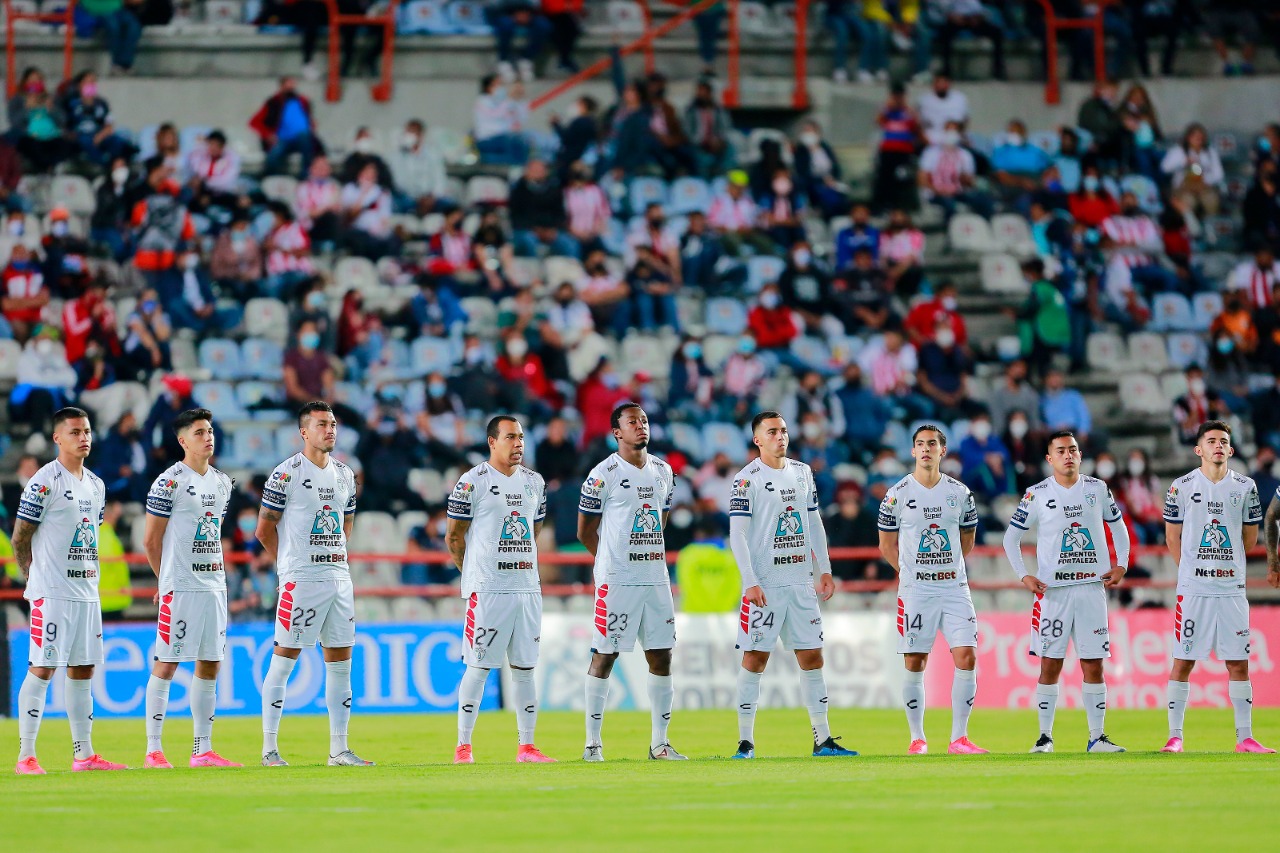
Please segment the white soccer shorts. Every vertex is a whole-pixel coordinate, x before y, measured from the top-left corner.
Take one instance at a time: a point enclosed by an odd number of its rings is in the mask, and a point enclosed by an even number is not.
[[[773,652],[779,637],[788,650],[820,649],[823,645],[822,621],[817,594],[812,584],[764,588],[766,606],[758,607],[743,599],[740,611],[738,638],[736,648],[743,651]]]
[[[53,668],[73,666],[101,665],[104,660],[100,602],[45,598],[30,601],[30,636],[28,658],[29,666]]]
[[[1030,649],[1032,655],[1058,660],[1065,659],[1069,641],[1074,643],[1077,657],[1084,660],[1104,659],[1110,657],[1107,595],[1103,582],[1095,582],[1048,588],[1044,593],[1036,595],[1032,611]]]
[[[664,583],[659,585],[637,586],[614,586],[604,583],[597,588],[594,613],[594,630],[592,636],[592,651],[603,654],[613,654],[632,651],[638,638],[642,650],[672,649],[675,644],[675,612],[670,586]]]
[[[1207,659],[1212,651],[1219,661],[1248,660],[1251,650],[1248,601],[1244,595],[1220,596],[1203,596],[1178,594],[1175,612],[1175,642],[1172,657],[1181,660],[1197,661]]]
[[[516,593],[474,592],[469,596],[464,624],[464,639],[463,658],[465,665],[483,668],[500,668],[505,662],[514,667],[528,669],[536,666],[539,655],[542,613],[542,597],[540,593]]]
[[[976,613],[969,592],[965,590],[939,595],[925,595],[900,592],[897,603],[898,654],[926,654],[930,652],[940,629],[949,647],[977,647]]]
[[[225,653],[228,616],[226,590],[178,591],[166,592],[161,596],[155,648],[155,660],[163,662],[222,661]]]
[[[275,631],[275,645],[286,648],[312,648],[318,642],[325,648],[347,648],[355,644],[355,618],[353,585],[349,579],[286,583],[280,586]]]

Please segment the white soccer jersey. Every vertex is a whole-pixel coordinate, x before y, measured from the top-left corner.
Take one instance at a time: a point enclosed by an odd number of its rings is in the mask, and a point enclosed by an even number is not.
[[[487,463],[482,463],[462,475],[448,498],[447,513],[450,518],[472,522],[466,532],[461,585],[462,598],[467,598],[474,592],[530,593],[540,591],[535,527],[546,515],[545,483],[541,475],[523,466],[518,466],[511,476],[506,476]]]
[[[356,511],[356,482],[351,469],[331,456],[325,469],[319,468],[299,452],[276,467],[263,489],[262,507],[283,513],[279,526],[277,570],[280,581],[321,581],[349,579],[350,574],[347,559],[347,543],[342,521]]]
[[[1074,486],[1064,489],[1052,476],[1032,486],[1024,495],[1011,520],[1010,524],[1025,531],[1033,524],[1039,525],[1036,549],[1039,581],[1050,587],[1096,582],[1111,568],[1104,524],[1120,521],[1121,514],[1109,488],[1102,480],[1082,474]]]
[[[55,459],[42,467],[31,479],[21,495],[16,517],[39,526],[32,539],[32,565],[24,597],[32,601],[47,597],[56,599],[98,602],[99,596],[98,531],[105,511],[105,486],[99,478],[87,469],[83,469],[83,478],[78,479]]]
[[[149,514],[169,520],[163,538],[159,583],[162,592],[182,591],[225,590],[226,586],[221,537],[221,526],[225,518],[233,483],[230,477],[211,466],[203,476],[180,461],[169,468],[155,480],[147,497],[146,509]]]
[[[975,499],[967,487],[950,476],[942,475],[939,484],[927,489],[911,473],[888,490],[879,510],[878,523],[879,530],[899,532],[899,591],[920,594],[949,594],[968,588],[965,563],[960,544],[960,530],[976,527],[978,520]]]
[[[730,516],[750,518],[747,537],[753,571],[761,587],[766,588],[811,584],[813,568],[810,532],[811,513],[818,512],[818,498],[811,470],[804,462],[788,459],[780,471],[757,460],[744,467],[734,479],[730,502]]]
[[[1263,514],[1256,485],[1251,478],[1229,470],[1227,476],[1217,483],[1211,482],[1198,468],[1173,483],[1166,496],[1164,521],[1183,525],[1178,574],[1177,593],[1181,595],[1216,596],[1231,596],[1244,594],[1246,577],[1246,557],[1242,542],[1238,540],[1245,525],[1257,525],[1262,522]]]
[[[628,586],[668,584],[662,517],[670,508],[674,487],[674,474],[666,462],[649,453],[645,468],[636,468],[615,453],[592,469],[582,487],[579,508],[580,513],[602,516],[599,545],[595,560],[594,579],[597,586],[605,584]]]

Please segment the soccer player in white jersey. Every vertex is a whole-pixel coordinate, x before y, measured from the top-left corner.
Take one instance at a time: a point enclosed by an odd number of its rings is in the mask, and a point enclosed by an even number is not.
[[[941,472],[940,465],[947,451],[945,433],[932,424],[919,427],[913,435],[912,447],[915,469],[890,489],[881,503],[878,519],[880,552],[899,575],[897,619],[898,652],[904,655],[905,674],[903,697],[911,738],[908,754],[924,755],[928,750],[924,729],[925,693],[923,678],[928,657],[940,628],[951,650],[955,667],[952,690],[952,727],[949,754],[983,754],[988,752],[972,743],[966,731],[976,695],[976,615],[968,587],[964,558],[974,546],[978,518],[975,501],[968,487]]]
[[[730,543],[742,580],[743,591],[737,646],[744,654],[737,681],[739,744],[735,759],[754,759],[754,725],[762,675],[779,636],[796,656],[801,672],[802,690],[813,733],[812,754],[817,757],[854,756],[858,753],[839,746],[830,734],[826,685],[823,673],[823,632],[818,598],[829,601],[835,590],[825,532],[812,473],[807,464],[787,458],[789,439],[786,422],[777,411],[763,411],[752,419],[752,435],[761,455],[735,476],[730,499]]]
[[[459,689],[458,739],[454,764],[473,764],[471,738],[489,671],[506,661],[510,665],[519,741],[517,763],[554,763],[534,745],[538,701],[532,672],[538,659],[542,609],[536,542],[546,515],[545,480],[523,464],[525,434],[519,421],[511,415],[494,416],[486,426],[490,459],[462,475],[448,498],[446,541],[455,564],[462,573],[461,592],[468,605],[464,625],[464,660],[466,667]]]
[[[256,537],[268,554],[275,557],[280,585],[276,619],[275,646],[263,688],[263,766],[287,766],[278,749],[277,737],[289,678],[301,650],[321,643],[326,671],[325,697],[330,726],[329,765],[372,766],[348,748],[348,725],[351,713],[351,661],[355,635],[354,595],[346,551],[354,524],[356,485],[352,470],[332,457],[339,426],[329,404],[317,400],[303,405],[297,419],[305,450],[277,465],[264,487]]]
[[[647,416],[638,403],[624,401],[611,412],[612,432],[619,450],[593,468],[582,487],[579,507],[578,538],[595,558],[594,577],[596,588],[592,649],[593,654],[586,681],[586,743],[582,759],[592,762],[603,761],[601,734],[611,672],[620,652],[632,650],[638,638],[649,665],[648,692],[651,705],[651,759],[686,760],[669,743],[668,735],[674,692],[670,669],[675,637],[675,613],[666,561],[664,531],[674,488],[674,475],[668,463],[648,454],[649,425]]]
[[[1121,514],[1104,481],[1080,474],[1081,455],[1077,440],[1070,431],[1059,431],[1048,437],[1046,456],[1054,474],[1027,490],[1011,520],[1003,542],[1008,560],[1025,587],[1035,595],[1032,614],[1030,655],[1039,656],[1041,671],[1035,695],[1041,733],[1031,753],[1053,753],[1053,725],[1059,694],[1059,682],[1069,642],[1074,642],[1082,673],[1082,699],[1089,728],[1088,753],[1116,753],[1126,751],[1106,737],[1104,726],[1107,696],[1103,660],[1110,657],[1106,590],[1120,586],[1127,569],[1131,544]],[[1022,536],[1033,524],[1038,525],[1036,574],[1028,574],[1021,551]],[[1104,522],[1111,531],[1116,550],[1116,564],[1111,566],[1103,526]]]
[[[1262,511],[1255,481],[1228,468],[1228,460],[1233,454],[1231,427],[1223,421],[1206,421],[1199,426],[1194,451],[1201,459],[1201,467],[1176,480],[1167,493],[1164,514],[1167,547],[1178,565],[1177,601],[1175,613],[1173,662],[1167,689],[1170,733],[1162,752],[1183,752],[1183,729],[1189,692],[1189,679],[1196,662],[1207,659],[1212,651],[1228,670],[1228,694],[1233,708],[1238,753],[1275,753],[1251,737],[1252,686],[1249,680],[1250,631],[1246,581],[1246,553],[1257,544]],[[1273,586],[1280,582],[1280,577],[1268,574]]]
[[[162,734],[172,680],[180,662],[194,662],[194,676],[188,689],[194,730],[190,767],[240,767],[212,751],[211,735],[216,703],[216,677],[225,652],[228,611],[221,534],[233,483],[230,477],[210,465],[216,444],[211,412],[203,408],[181,412],[172,425],[185,457],[156,478],[147,497],[144,545],[149,564],[160,582],[155,602],[159,605],[155,659],[146,691],[147,743],[144,767],[173,769],[162,750]]]
[[[87,412],[76,408],[62,408],[53,416],[53,440],[58,449],[58,457],[41,468],[31,479],[21,494],[11,541],[17,563],[27,581],[24,597],[30,602],[29,670],[18,692],[17,706],[20,752],[15,772],[24,776],[45,774],[37,759],[35,747],[50,682],[57,668],[66,668],[66,707],[74,748],[73,771],[124,770],[126,765],[109,762],[93,752],[91,741],[92,711],[91,679],[96,665],[103,663],[102,621],[99,593],[98,530],[106,507],[104,482],[83,466],[92,446],[92,430]]]

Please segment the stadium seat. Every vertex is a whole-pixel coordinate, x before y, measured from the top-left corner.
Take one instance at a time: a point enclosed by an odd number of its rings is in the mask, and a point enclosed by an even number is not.
[[[606,15],[611,31],[620,35],[639,35],[645,31],[645,21],[640,5],[630,0],[609,0],[605,6]]]
[[[353,288],[365,293],[375,290],[379,285],[377,270],[374,264],[366,258],[355,256],[347,256],[339,260],[334,270],[334,281],[339,290],[343,292]]]
[[[766,140],[771,140],[778,143],[780,147],[783,161],[789,165],[792,161],[791,144],[785,133],[774,128],[759,127],[752,130],[747,139],[747,148],[751,153],[751,160],[760,160],[762,143]],[[740,10],[748,5],[755,6],[760,6],[764,4],[752,3],[741,3]]]
[[[451,34],[456,31],[446,12],[447,0],[410,0],[400,8],[397,32],[404,34]]]
[[[682,422],[672,422],[669,428],[671,442],[680,450],[692,459],[700,460],[705,458],[702,432],[696,426]]]
[[[1183,370],[1194,364],[1203,365],[1207,357],[1207,348],[1202,338],[1197,334],[1185,332],[1171,334],[1167,337],[1168,355],[1169,366],[1177,370]]]
[[[278,380],[282,378],[282,370],[284,349],[281,344],[273,340],[251,337],[244,340],[241,344],[241,360],[243,375],[251,378],[271,380]]]
[[[1184,374],[1179,372],[1170,372],[1160,378],[1160,383],[1161,391],[1165,399],[1170,402],[1186,394],[1188,390],[1186,378]]]
[[[437,618],[435,610],[431,601],[417,596],[400,596],[390,600],[390,617],[393,622],[412,624],[420,624],[432,622]]]
[[[411,491],[418,495],[428,504],[440,504],[445,498],[448,491],[452,488],[452,484],[446,483],[441,473],[433,469],[411,469],[408,473],[408,485]]]
[[[1176,293],[1159,293],[1152,298],[1152,315],[1151,328],[1156,331],[1178,331],[1191,330],[1195,325],[1191,306],[1184,295]]]
[[[994,215],[990,224],[993,236],[998,249],[1021,258],[1037,255],[1037,248],[1032,236],[1027,220],[1019,214],[1012,213]]]
[[[707,212],[710,208],[712,197],[709,186],[704,180],[694,177],[683,177],[673,182],[670,188],[669,199],[669,212],[673,215],[686,215],[696,212]]]
[[[244,321],[246,334],[252,337],[265,339],[284,346],[288,335],[289,323],[288,309],[282,301],[268,296],[249,299],[245,306]]]
[[[1096,332],[1089,335],[1086,344],[1086,361],[1090,368],[1094,370],[1113,373],[1120,372],[1128,361],[1128,355],[1124,340],[1119,335],[1109,332]]]
[[[585,272],[580,261],[575,258],[564,256],[550,256],[544,259],[544,276],[547,283],[550,287],[554,288],[566,282],[576,285],[585,277]]]
[[[428,513],[420,511],[404,511],[395,517],[398,534],[402,543],[407,543],[410,534],[415,527],[426,525],[429,519]]]
[[[1137,199],[1140,207],[1150,215],[1158,215],[1163,209],[1159,187],[1149,178],[1143,175],[1132,174],[1124,177],[1120,184],[1121,191],[1125,193],[1132,193]]]
[[[781,258],[770,255],[756,255],[747,260],[747,290],[752,293],[756,293],[768,283],[776,283],[786,267],[786,262]]]
[[[1168,367],[1166,342],[1162,335],[1150,332],[1134,333],[1128,338],[1129,358],[1129,364],[1135,368],[1158,374]]]
[[[275,428],[274,433],[275,454],[272,461],[262,466],[265,470],[271,468],[280,460],[286,459],[302,451],[303,447],[302,440],[296,423],[289,423]]]
[[[670,375],[671,363],[671,355],[657,339],[644,335],[632,334],[623,340],[620,368],[632,374],[641,371],[649,373],[654,379],[664,380]]]
[[[948,241],[951,252],[981,253],[996,250],[995,239],[986,220],[976,214],[957,213],[951,220],[948,226]]]
[[[1221,313],[1223,302],[1221,293],[1213,291],[1196,293],[1192,300],[1192,314],[1191,323],[1188,328],[1192,331],[1207,332],[1213,320]]]
[[[356,383],[346,382],[336,382],[334,386],[334,402],[340,403],[359,412],[368,412],[372,410],[374,403],[371,392]]]
[[[234,386],[226,381],[195,382],[192,392],[193,399],[199,405],[216,413],[220,421],[250,420],[249,415],[237,400]]]
[[[1141,372],[1131,372],[1120,375],[1119,396],[1124,410],[1135,414],[1168,415],[1170,402],[1163,393],[1160,383],[1153,374]]]
[[[747,439],[744,429],[734,424],[722,422],[712,422],[703,426],[702,432],[703,440],[703,446],[709,453],[724,452],[735,462],[743,460],[746,455]]]
[[[250,410],[262,403],[273,404],[283,403],[284,397],[282,386],[269,382],[252,380],[237,383],[235,387],[236,399],[240,406],[246,410]]]
[[[506,204],[509,194],[509,185],[504,179],[487,175],[478,175],[471,178],[466,184],[466,202],[468,206],[474,206],[478,204]]]
[[[295,201],[298,181],[292,177],[284,175],[272,175],[264,178],[259,186],[263,195],[272,200],[283,202],[291,208]]]
[[[1060,148],[1060,134],[1055,131],[1039,131],[1031,133],[1027,138],[1027,142],[1039,148],[1052,158],[1058,155]]]
[[[0,380],[9,381],[16,379],[18,362],[23,348],[13,339],[0,339]]]
[[[448,340],[423,336],[415,339],[412,343],[410,351],[410,376],[425,376],[436,371],[448,375],[453,369],[455,362],[452,345]]]
[[[431,213],[422,218],[419,228],[420,233],[427,237],[432,237],[442,231],[444,226],[445,220],[443,214],[435,213]]]
[[[89,216],[94,212],[96,205],[94,191],[88,180],[78,175],[59,175],[54,177],[51,186],[51,206],[65,207],[70,213],[82,216]]]
[[[258,424],[243,424],[230,431],[231,445],[231,454],[222,456],[222,463],[231,467],[242,467],[252,469],[264,469],[275,464],[278,460],[274,457],[276,451],[274,431],[271,427]],[[220,418],[220,412],[214,415]]]
[[[722,297],[709,299],[706,304],[705,323],[707,330],[710,334],[736,337],[747,331],[747,307],[741,299]]]
[[[498,312],[494,301],[487,297],[480,296],[463,298],[460,302],[461,307],[468,317],[467,326],[468,331],[487,337],[491,337],[496,333]]]
[[[391,338],[385,341],[383,345],[383,357],[387,365],[397,372],[398,376],[405,376],[414,375],[409,372],[414,368],[409,344],[402,340]]]
[[[980,274],[983,290],[989,293],[998,293],[1014,295],[1023,295],[1029,292],[1030,287],[1022,273],[1020,264],[1013,256],[1006,254],[983,254],[979,262]]]
[[[209,370],[214,378],[220,380],[235,380],[244,377],[239,347],[231,340],[219,338],[210,338],[201,343],[198,350],[200,364]]]
[[[401,553],[404,548],[395,519],[392,515],[382,512],[366,512],[359,515],[359,523],[352,535],[351,550],[372,553]]]
[[[793,339],[790,346],[790,353],[812,367],[819,370],[826,369],[832,362],[830,350],[822,339],[808,335],[800,335]]]
[[[712,370],[721,370],[738,346],[740,337],[714,334],[710,334],[702,340],[703,360]]]
[[[668,203],[668,189],[666,183],[658,177],[637,177],[630,182],[628,193],[630,211],[633,216],[642,216],[649,204],[660,204],[666,207]]]

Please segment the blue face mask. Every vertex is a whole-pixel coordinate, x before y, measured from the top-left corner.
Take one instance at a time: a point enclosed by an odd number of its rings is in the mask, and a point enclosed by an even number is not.
[[[686,358],[695,360],[701,357],[702,353],[702,349],[700,345],[695,343],[690,343],[685,346],[684,351]]]
[[[1216,343],[1216,348],[1219,353],[1226,355],[1231,353],[1234,349],[1234,341],[1230,338],[1224,337],[1218,339]]]
[[[433,397],[438,397],[443,396],[446,392],[446,384],[442,382],[433,382],[428,386],[429,394]]]
[[[1259,140],[1258,145],[1259,150],[1268,154],[1272,149],[1272,145],[1269,138],[1264,137]]]
[[[150,313],[156,309],[158,303],[154,300],[147,300],[141,303],[141,310],[145,313]]]
[[[747,355],[754,353],[756,346],[754,339],[750,338],[743,338],[740,342],[738,348],[740,353]]]
[[[314,349],[318,348],[320,340],[319,334],[314,332],[309,332],[300,336],[300,344],[305,349]]]
[[[256,531],[256,518],[250,515],[246,515],[238,518],[237,525],[242,534],[247,537],[252,537]]]

